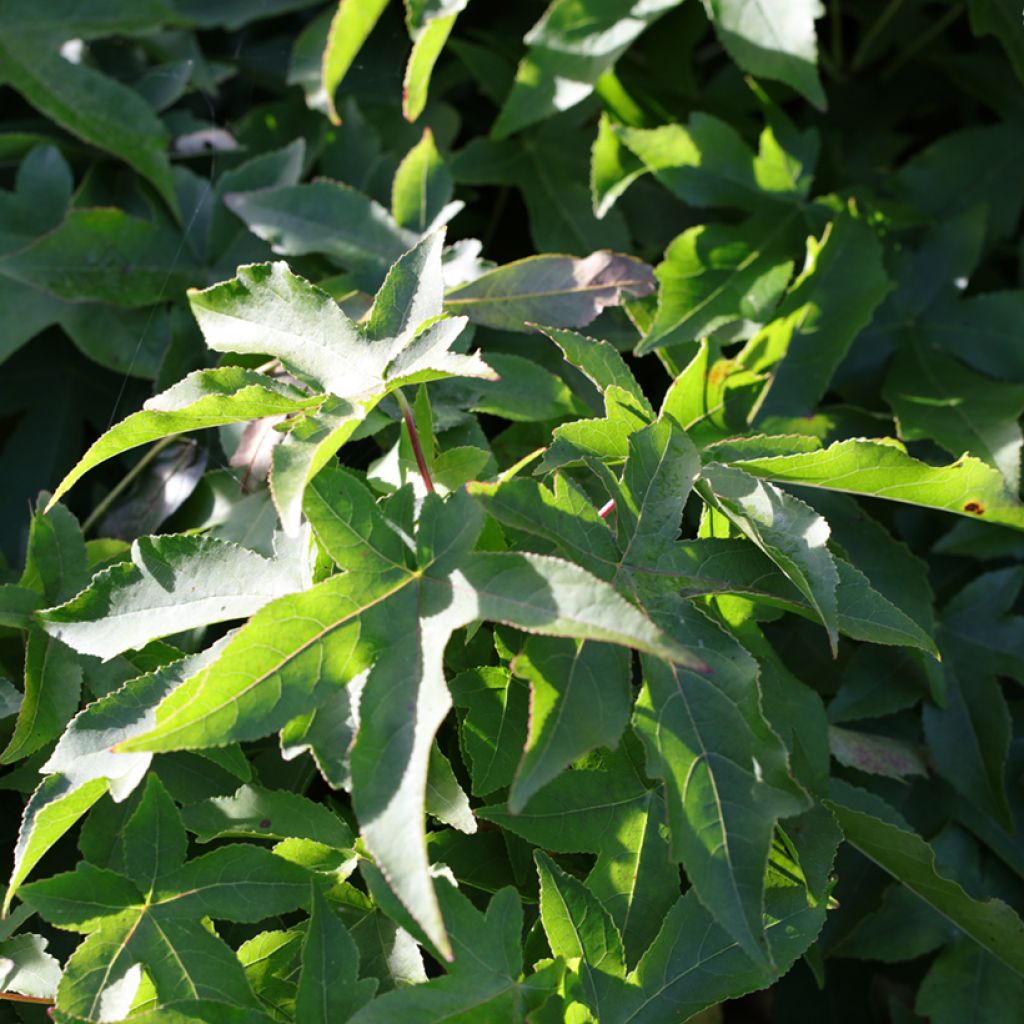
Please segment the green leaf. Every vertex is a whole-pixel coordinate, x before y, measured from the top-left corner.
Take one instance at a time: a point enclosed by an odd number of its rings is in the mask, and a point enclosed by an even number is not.
[[[955,655],[943,663],[945,702],[943,707],[926,704],[922,713],[924,731],[935,766],[954,788],[980,809],[991,815],[1010,832],[1014,825],[1007,799],[1005,778],[1006,764],[1012,737],[1012,723],[1005,697],[997,680],[972,662],[963,662]]]
[[[651,129],[620,126],[615,129],[622,141],[656,179],[681,200],[696,207],[732,206],[752,212],[770,211],[774,217],[785,216],[787,211],[781,204],[791,202],[799,196],[793,180],[779,177],[774,166],[755,153],[733,126],[714,116],[698,112],[691,115],[687,125],[670,124]]]
[[[686,596],[721,593],[737,594],[817,619],[817,615],[808,599],[763,556],[756,557],[745,541],[708,538],[683,542],[664,555],[658,569],[645,570],[677,578],[681,593]],[[847,562],[837,558],[835,562],[839,578],[836,591],[838,627],[841,634],[873,643],[911,646],[936,654],[935,640],[906,614],[873,589],[865,576]]]
[[[776,318],[750,341],[739,357],[743,366],[758,372],[768,370],[769,378],[752,415],[757,416],[804,414],[811,411],[824,394],[831,379],[859,331],[867,325],[891,286],[883,265],[883,249],[872,229],[848,215],[840,215],[826,230],[820,241],[809,239],[806,265],[779,307]]]
[[[8,764],[30,754],[58,736],[78,707],[82,678],[82,666],[71,650],[60,641],[48,636],[36,626],[29,630],[25,653],[24,696],[12,737],[0,756],[0,763]]]
[[[407,121],[414,122],[419,118],[426,106],[432,72],[456,21],[457,13],[430,20],[416,38],[406,66],[403,82],[403,114]]]
[[[85,587],[89,579],[86,546],[78,520],[62,505],[53,505],[45,493],[40,496],[39,505],[30,525],[24,572],[19,585],[39,592],[49,603],[57,603],[68,599]],[[48,504],[48,511],[43,509],[43,504]]]
[[[33,613],[42,603],[42,597],[36,590],[11,584],[0,586],[0,626],[22,630],[28,630],[33,622]]]
[[[771,985],[814,940],[824,920],[825,902],[810,906],[800,886],[769,890],[766,906],[765,931],[775,969],[754,960],[716,923],[692,890],[679,900],[668,914],[656,939],[627,980],[638,990],[623,1000],[624,1005],[607,1019],[613,1024],[654,1024],[666,1020],[685,1020],[707,1007]]]
[[[0,77],[44,115],[80,139],[122,159],[149,181],[176,215],[179,210],[166,149],[169,140],[167,130],[147,103],[132,89],[82,63],[72,63],[59,54],[58,47],[66,38],[74,38],[75,32],[70,23],[63,23],[54,38],[46,38],[44,31],[54,32],[57,26],[23,25],[6,33],[0,48]],[[120,30],[116,22],[99,30],[99,34]],[[145,22],[148,28],[156,19],[150,20],[153,7],[147,7]]]
[[[524,40],[529,48],[517,70],[515,83],[502,108],[492,133],[495,138],[503,138],[553,114],[576,105],[591,93],[598,78],[609,69],[648,26],[678,4],[681,0],[656,0],[652,3],[635,0],[614,0],[602,3],[595,0],[557,0],[527,34]]]
[[[172,298],[200,279],[200,272],[183,253],[178,238],[170,231],[112,208],[72,210],[61,224],[26,247],[0,258],[0,273],[70,301],[99,301],[129,308],[152,305]]]
[[[933,963],[919,988],[914,1009],[936,1024],[949,1024],[972,1017],[982,1020],[1011,1020],[1024,1000],[1024,979],[978,945],[964,938],[944,949]]]
[[[757,217],[738,227],[714,224],[691,228],[675,238],[666,249],[664,260],[654,269],[659,282],[658,309],[653,323],[636,350],[640,355],[668,345],[695,341],[738,319],[762,324],[771,314],[788,283],[793,268],[792,243],[798,218],[795,211],[780,216]]]
[[[4,899],[3,913],[9,912],[10,903],[20,885],[43,856],[54,844],[106,791],[106,782],[98,779],[84,786],[78,786],[59,776],[50,776],[41,783],[26,805],[15,851],[12,873]]]
[[[649,405],[634,398],[632,394],[613,384],[604,391],[605,417],[575,421],[555,428],[550,444],[537,471],[546,472],[581,463],[588,459],[615,464],[620,463],[627,457],[630,437],[649,423]]]
[[[478,911],[464,895],[442,878],[436,881],[437,897],[450,928],[455,955],[453,961],[445,965],[446,974],[415,986],[402,988],[372,1002],[352,1018],[353,1024],[384,1024],[398,1019],[413,1024],[439,1024],[446,1020],[513,1020],[532,1010],[548,995],[560,979],[561,971],[555,971],[554,977],[542,980],[536,974],[521,982],[522,964],[521,937],[523,922],[522,910],[517,893],[510,887],[503,888],[492,898],[485,914]]]
[[[512,661],[513,671],[530,684],[530,703],[529,730],[508,799],[510,810],[517,814],[537,791],[582,755],[598,747],[616,748],[628,721],[631,703],[631,667],[628,652],[621,648],[586,642],[578,643],[548,638],[530,638]]]
[[[582,371],[602,394],[613,384],[632,395],[641,406],[645,406],[653,418],[653,412],[636,378],[615,347],[608,341],[590,338],[572,331],[540,327],[542,331],[558,346],[567,361]]]
[[[709,677],[652,659],[644,660],[644,686],[634,712],[634,726],[646,746],[649,773],[665,780],[673,857],[682,861],[690,879],[715,918],[755,962],[768,964],[771,952],[763,931],[764,868],[777,819],[802,812],[807,802],[789,776],[785,750],[760,713],[753,659],[708,624],[702,650],[714,673]],[[692,631],[696,621],[686,623]]]
[[[838,644],[838,610],[836,594],[839,578],[835,563],[826,546],[830,531],[828,523],[804,503],[770,484],[765,484],[739,470],[711,463],[702,470],[706,480],[700,493],[739,530],[774,562],[813,606],[827,631],[833,652]]]
[[[527,735],[529,693],[526,686],[506,669],[492,666],[466,670],[448,681],[454,705],[466,712],[461,721],[460,741],[472,782],[472,793],[481,797],[511,784],[523,752]]]
[[[392,212],[396,221],[403,227],[421,234],[429,231],[438,224],[442,213],[454,211],[446,210],[453,193],[453,180],[437,150],[431,130],[425,127],[421,141],[407,153],[398,167],[392,186]]]
[[[356,56],[373,29],[387,5],[387,0],[341,0],[331,23],[322,60],[323,85],[327,98],[328,115],[334,123],[341,123],[335,105],[335,94]]]
[[[937,872],[934,850],[922,839],[906,827],[884,802],[845,785],[840,788],[834,783],[833,797],[829,804],[847,840],[872,861],[907,887],[971,938],[1020,975],[1024,975],[1024,924],[1011,908],[999,899],[976,900],[967,894],[960,885]]]
[[[1019,33],[1020,22],[1019,15],[1013,0],[969,0],[968,6],[971,30],[975,36],[993,35],[1006,51],[1020,79],[1024,79],[1024,46]]]
[[[133,542],[130,562],[121,562],[96,575],[88,587],[72,600],[38,615],[45,631],[78,651],[108,659],[128,649],[144,647],[148,641],[212,623],[245,618],[276,597],[308,587],[310,581],[301,547],[286,544],[280,535],[278,556],[270,560],[253,551],[212,537],[188,535],[145,537]]]
[[[122,872],[145,894],[152,893],[159,879],[179,868],[185,860],[187,843],[177,808],[163,784],[155,774],[149,774],[138,805],[124,827],[120,847]]]
[[[554,327],[582,327],[593,321],[604,308],[620,304],[625,296],[640,298],[654,291],[653,275],[647,265],[632,257],[601,251],[582,259],[569,256],[549,255],[534,256],[496,268],[449,292],[445,300],[445,309],[465,315],[474,323],[506,330],[522,331],[530,324],[544,324]]]
[[[51,954],[47,952],[48,942],[46,938],[33,933],[22,933],[0,942],[0,988],[6,993],[12,993],[40,1000],[53,999],[62,972],[60,962]]]
[[[315,1024],[338,1024],[347,1020],[372,998],[378,984],[372,979],[358,980],[359,955],[355,943],[327,901],[314,884],[312,893],[310,921],[302,947],[302,965],[295,1005],[296,1018]]]
[[[587,411],[562,379],[536,363],[520,356],[502,353],[488,354],[488,363],[499,377],[495,381],[482,383],[478,390],[479,396],[472,406],[474,411],[498,416],[515,421],[536,421],[560,419]]]
[[[814,21],[824,15],[824,7],[816,0],[762,0],[756,4],[740,0],[705,0],[705,7],[721,42],[736,62],[750,75],[767,77],[786,83],[820,109],[825,109],[826,99],[817,72],[817,46]]]
[[[61,482],[50,501],[50,508],[87,472],[104,461],[133,448],[161,438],[186,431],[252,419],[295,413],[321,403],[321,396],[310,398],[299,391],[262,374],[236,367],[223,367],[218,369],[196,371],[166,391],[149,400],[143,410],[127,417],[104,433],[91,447]]]
[[[1020,568],[1011,567],[984,573],[961,588],[943,608],[942,625],[945,642],[953,653],[956,663],[972,673],[980,670],[995,675],[1005,675],[1021,681],[1024,676],[1024,646],[1021,642],[1021,616],[1011,614],[1024,580]]]
[[[1024,514],[1020,501],[1006,490],[1003,479],[997,471],[971,456],[964,456],[948,466],[931,466],[910,456],[899,446],[891,442],[851,439],[837,442],[823,450],[791,455],[738,461],[736,465],[746,473],[779,481],[872,496],[956,513],[1024,529]]]
[[[1007,490],[1015,494],[1019,491],[1021,447],[1024,443],[1018,421],[1024,409],[1024,386],[981,376],[958,361],[940,352],[924,351],[919,344],[912,342],[897,355],[886,378],[883,394],[895,414],[901,439],[906,441],[933,440],[953,456],[970,453],[999,470],[1005,481]]]
[[[446,505],[429,495],[417,534],[421,570],[390,567],[374,576],[351,571],[327,580],[303,594],[280,599],[262,608],[225,648],[219,660],[181,685],[158,709],[156,726],[118,745],[118,751],[181,749],[223,744],[226,739],[259,737],[310,711],[330,693],[372,665],[360,699],[360,726],[351,758],[354,803],[366,843],[383,866],[400,899],[442,954],[451,955],[430,880],[423,830],[423,811],[432,738],[451,705],[440,664],[449,633],[479,618],[502,622],[533,632],[618,643],[700,667],[704,664],[682,645],[670,639],[605,584],[570,563],[535,555],[468,553],[481,527],[469,496],[457,491]],[[277,639],[273,650],[264,643],[269,629]]]
[[[619,198],[633,182],[648,172],[646,165],[623,142],[607,112],[602,112],[598,126],[598,132],[591,150],[590,187],[595,217],[603,218]]]
[[[186,828],[195,834],[197,841],[203,843],[222,838],[305,838],[333,848],[348,849],[355,843],[352,833],[342,820],[328,808],[296,793],[246,785],[229,797],[215,797],[187,806],[181,814]]]
[[[276,253],[290,257],[312,253],[324,254],[352,273],[364,289],[375,290],[384,279],[391,265],[417,242],[417,235],[399,226],[385,209],[373,200],[343,183],[321,180],[308,184],[273,187],[225,195],[225,203],[257,236],[270,244]]]
[[[605,1005],[614,1001],[614,993],[621,988],[621,980],[625,975],[625,959],[621,936],[607,912],[582,883],[561,871],[550,858],[538,850],[533,854],[540,880],[540,915],[550,948],[554,954],[570,961],[581,957],[580,972],[583,1001],[600,1020],[606,1017]]]

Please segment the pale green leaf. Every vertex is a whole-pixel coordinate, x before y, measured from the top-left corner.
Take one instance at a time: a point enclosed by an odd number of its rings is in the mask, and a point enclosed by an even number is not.
[[[736,62],[749,74],[779,80],[789,85],[820,109],[825,109],[826,101],[817,70],[817,45],[814,22],[824,14],[824,6],[817,0],[704,0],[708,14],[723,45]]]
[[[712,224],[691,228],[675,238],[666,249],[664,260],[654,270],[659,282],[658,307],[654,322],[637,348],[638,355],[679,342],[693,342],[736,320],[763,323],[771,314],[789,280],[793,267],[792,252],[798,221],[795,211],[772,217],[757,217],[740,226]]]
[[[1024,530],[1024,508],[1018,498],[1007,491],[1000,473],[976,458],[965,456],[946,466],[932,466],[910,456],[896,443],[854,438],[835,443],[823,450],[774,458],[743,460],[735,464],[746,473],[779,481],[872,496],[947,511]]]
[[[438,152],[430,128],[425,128],[421,140],[405,156],[399,166],[392,184],[392,212],[399,225],[418,233],[426,233],[439,224],[438,219],[448,204],[453,194],[453,181],[444,161]],[[436,24],[432,22],[431,33]]]
[[[518,68],[514,85],[502,108],[492,133],[495,138],[503,138],[553,114],[576,105],[590,95],[598,78],[611,67],[645,29],[669,10],[678,5],[681,0],[556,0],[527,34],[524,40],[529,48]]]
[[[306,588],[310,582],[303,552],[279,537],[279,555],[271,560],[250,550],[215,538],[192,535],[168,535],[142,538],[133,542],[130,562],[121,562],[97,574],[86,589],[69,602],[39,614],[45,631],[78,651],[108,659],[128,649],[144,647],[148,641],[212,623],[247,618],[272,599]]]
[[[262,374],[236,367],[224,367],[219,369],[196,371],[166,391],[149,400],[143,410],[132,414],[111,428],[97,440],[61,482],[50,501],[50,507],[93,467],[123,452],[161,438],[186,431],[270,416],[292,414],[320,403],[323,397],[310,398],[299,391]]]
[[[406,66],[403,84],[403,114],[407,121],[414,122],[419,118],[426,106],[432,72],[456,21],[457,12],[444,17],[437,17],[429,21],[416,38]]]
[[[38,999],[53,999],[61,973],[61,963],[51,954],[47,952],[48,942],[46,938],[33,933],[20,933],[0,943],[0,988],[5,992],[14,993]]]
[[[340,0],[329,29],[327,43],[322,60],[322,70],[323,86],[326,92],[329,117],[336,123],[341,123],[335,105],[335,94],[356,56],[373,29],[387,5],[387,0]]]
[[[739,530],[773,561],[796,586],[816,610],[828,633],[831,647],[835,650],[838,641],[837,600],[838,572],[827,545],[830,530],[827,521],[804,503],[783,491],[735,469],[710,463],[702,472],[707,485],[702,485],[701,493]]]

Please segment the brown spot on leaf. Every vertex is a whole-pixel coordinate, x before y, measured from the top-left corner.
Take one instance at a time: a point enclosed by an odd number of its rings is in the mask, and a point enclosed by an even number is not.
[[[984,503],[976,500],[970,500],[964,504],[963,509],[965,512],[977,515],[984,515],[985,511]]]

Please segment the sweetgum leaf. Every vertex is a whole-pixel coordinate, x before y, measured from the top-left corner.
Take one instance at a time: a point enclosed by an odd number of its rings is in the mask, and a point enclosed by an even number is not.
[[[460,4],[456,6],[456,13],[431,19],[416,37],[406,68],[403,83],[403,114],[407,121],[415,122],[426,108],[431,77],[437,61],[454,26]]]
[[[91,447],[61,482],[50,501],[50,508],[86,473],[97,465],[123,452],[161,438],[186,431],[269,416],[293,414],[322,403],[322,396],[310,397],[265,375],[237,367],[223,367],[218,369],[197,371],[164,392],[149,400],[143,410],[129,416],[105,432]]]
[[[569,961],[581,958],[580,973],[584,1001],[599,1019],[607,1019],[606,1004],[614,1002],[614,993],[618,990],[625,975],[625,957],[620,934],[608,913],[582,883],[561,871],[550,858],[539,850],[533,853],[540,880],[540,916],[552,953]]]
[[[74,37],[75,29],[56,12],[53,21],[5,22],[5,35],[0,47],[0,76],[38,110],[77,137],[124,160],[151,183],[176,215],[179,209],[167,154],[168,132],[147,103],[130,88],[82,63],[72,63],[61,56],[57,49],[64,40]],[[114,19],[101,15],[100,24],[93,23],[87,14],[85,35],[101,35],[120,31],[123,15],[115,14]],[[143,6],[141,20],[148,28],[160,22],[160,14],[154,16],[154,5]],[[28,5],[19,2],[16,9],[24,10]]]
[[[529,48],[518,69],[512,91],[505,101],[492,132],[494,138],[503,138],[553,114],[570,108],[583,100],[591,93],[598,78],[609,69],[647,27],[678,4],[681,0],[655,0],[651,2],[632,0],[614,0],[610,3],[597,0],[557,0],[527,34],[525,40]]]
[[[332,122],[341,123],[335,105],[335,94],[347,71],[386,7],[388,0],[347,0],[339,4],[330,25],[327,42],[322,59],[323,86],[327,99],[327,112]]]
[[[944,510],[970,517],[982,517],[991,521],[1024,530],[1024,507],[1016,496],[1007,491],[1001,474],[977,459],[966,455],[946,466],[932,466],[910,456],[901,447],[891,443],[854,438],[837,442],[822,450],[773,458],[743,459],[734,464],[746,473],[779,481],[878,497],[925,507]]]
[[[480,618],[507,623],[532,632],[620,643],[700,667],[704,664],[679,643],[670,640],[606,585],[572,564],[541,556],[470,552],[483,523],[470,497],[457,491],[446,505],[428,496],[417,533],[419,570],[392,563],[334,576],[301,595],[272,601],[231,640],[219,660],[177,689],[157,710],[157,726],[118,745],[119,750],[163,750],[222,744],[226,738],[256,738],[284,725],[296,715],[310,712],[333,691],[370,667],[360,702],[360,725],[351,757],[353,797],[364,838],[406,907],[442,954],[450,954],[429,874],[423,830],[425,791],[432,738],[452,703],[442,673],[442,654],[452,631]],[[320,533],[324,541],[339,537],[339,559],[350,560],[354,529]],[[345,473],[332,477],[334,487],[357,493],[363,485]],[[272,650],[264,643],[269,628],[278,639]],[[355,500],[348,507],[365,511],[365,501]]]
[[[823,396],[832,377],[859,331],[870,322],[872,315],[892,286],[883,266],[883,249],[874,231],[849,215],[841,215],[831,222],[820,240],[810,239],[804,268],[781,303],[776,318],[750,341],[739,357],[743,366],[757,372],[768,370],[768,379],[751,418],[773,415],[795,415],[808,413]]]
[[[704,467],[703,474],[708,486],[701,493],[782,570],[814,607],[827,630],[830,644],[835,651],[838,640],[838,614],[836,592],[839,580],[835,563],[826,545],[830,530],[827,522],[804,503],[770,484],[765,484],[738,470],[712,463]]]
[[[935,854],[931,846],[909,828],[891,808],[879,798],[842,783],[833,782],[832,798],[829,804],[848,842],[953,923],[963,932],[1018,974],[1024,976],[1024,923],[1006,903],[997,899],[975,900],[955,881],[937,872]]]
[[[883,393],[896,416],[900,438],[906,441],[932,439],[953,456],[969,453],[998,469],[1003,476],[1008,491],[1018,494],[1020,482],[1020,454],[1024,443],[1018,421],[1024,409],[1024,386],[1006,381],[996,381],[975,373],[960,362],[942,353],[924,351],[920,345],[912,343],[898,354],[887,375]]]
[[[777,79],[791,86],[819,108],[825,109],[826,101],[817,71],[817,48],[814,21],[824,15],[824,6],[817,0],[764,0],[755,4],[744,0],[705,0],[705,7],[719,37],[726,49],[743,69],[753,75]]]
[[[474,323],[509,330],[523,330],[525,324],[536,323],[559,327],[582,327],[593,321],[604,308],[622,303],[623,296],[642,297],[654,291],[654,280],[650,268],[638,259],[600,250],[583,259],[558,255],[534,256],[496,268],[449,292],[445,300],[445,309],[465,315]]]
[[[199,268],[192,264],[173,233],[113,208],[72,210],[61,224],[31,244],[0,259],[0,273],[51,293],[62,299],[76,301],[99,301],[129,308],[152,305],[169,299],[200,279]]]
[[[1024,999],[1024,978],[976,944],[966,939],[961,939],[945,948],[932,964],[918,992],[914,1008],[936,1024],[948,1024],[974,1014],[980,1019],[1011,1019]]]
[[[443,288],[441,265],[442,231],[427,236],[389,268],[364,324],[353,323],[329,295],[291,272],[284,263],[256,265],[241,268],[236,279],[190,295],[192,307],[209,346],[215,350],[274,355],[330,393],[317,412],[297,420],[285,441],[273,448],[270,487],[286,533],[297,533],[305,487],[384,397],[398,387],[457,375],[490,378],[495,374],[477,355],[468,356],[449,351],[467,320],[441,317]]]
[[[226,195],[225,204],[244,221],[252,232],[270,244],[276,253],[289,256],[317,253],[324,254],[352,273],[363,288],[372,292],[382,283],[391,265],[417,242],[418,235],[399,226],[390,213],[372,199],[343,183],[321,180],[310,184],[273,187]]]
[[[358,980],[359,953],[355,943],[325,898],[313,885],[310,920],[302,948],[302,965],[295,1005],[296,1016],[313,1024],[332,1024],[347,1020],[374,996],[378,983],[372,979]]]
[[[421,140],[404,157],[393,179],[391,208],[396,221],[403,227],[418,233],[428,232],[448,205],[453,193],[452,177],[436,147],[430,128],[425,128]]]
[[[133,541],[130,562],[121,562],[98,574],[86,589],[69,602],[39,614],[44,630],[78,651],[108,659],[128,649],[139,648],[154,639],[212,623],[246,618],[270,601],[285,594],[306,588],[310,584],[304,553],[279,535],[279,553],[271,560],[248,549],[210,537],[183,535],[166,535]]]
[[[664,260],[654,269],[659,282],[658,309],[651,327],[636,349],[639,355],[667,345],[694,341],[737,319],[763,322],[772,312],[787,284],[793,269],[792,242],[799,222],[796,210],[779,216],[757,216],[739,227],[713,224],[692,228],[675,238],[666,249]]]

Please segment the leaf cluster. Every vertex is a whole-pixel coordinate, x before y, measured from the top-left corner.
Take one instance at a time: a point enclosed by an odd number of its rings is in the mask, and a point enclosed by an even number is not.
[[[0,1020],[78,1024],[368,1024],[398,1021],[647,1024],[748,1019],[746,995],[767,988],[757,1019],[1016,1024],[1024,1004],[1023,704],[1021,415],[1024,410],[1024,293],[1020,286],[1022,28],[1018,10],[1002,0],[830,3],[813,0],[571,0],[503,5],[465,0],[49,0],[0,0],[0,287],[0,473],[0,797],[9,823],[0,933]]]

